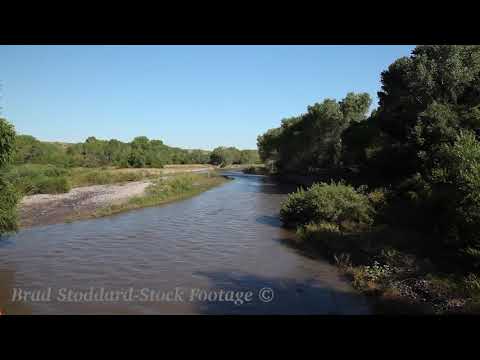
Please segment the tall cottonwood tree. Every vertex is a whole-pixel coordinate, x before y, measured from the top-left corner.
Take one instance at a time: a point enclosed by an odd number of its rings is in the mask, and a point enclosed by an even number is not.
[[[413,51],[411,56],[398,59],[381,74],[382,89],[379,93],[378,124],[383,132],[388,135],[393,145],[397,146],[404,156],[403,161],[411,165],[402,175],[407,176],[419,171],[426,175],[434,165],[442,144],[453,144],[461,130],[471,130],[479,134],[480,124],[480,46],[431,45],[433,46],[419,46]]]
[[[332,99],[326,99],[307,108],[307,112],[297,117],[282,120],[280,128],[271,129],[257,138],[257,144],[260,156],[264,162],[274,162],[274,167],[280,172],[313,173],[321,168],[334,168],[342,165],[342,133],[351,125],[360,123],[366,120],[371,102],[370,96],[365,93],[357,94],[349,92],[344,99],[338,102]]]

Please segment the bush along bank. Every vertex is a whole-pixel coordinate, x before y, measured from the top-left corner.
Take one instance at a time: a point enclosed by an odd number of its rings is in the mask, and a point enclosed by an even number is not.
[[[350,280],[355,288],[368,295],[372,295],[377,311],[381,313],[428,313],[432,314],[455,313],[480,313],[480,276],[477,275],[474,267],[466,266],[463,257],[451,257],[451,251],[439,246],[432,246],[435,241],[428,232],[423,232],[415,227],[395,226],[391,218],[402,216],[392,194],[382,188],[368,191],[366,187],[356,188],[341,182],[315,184],[306,190],[302,189],[289,195],[282,205],[280,215],[285,226],[295,228],[297,232],[296,246],[301,247],[312,253],[325,257],[337,265]],[[429,244],[422,247],[418,244]]]
[[[281,175],[304,176],[318,182],[342,179],[355,186],[366,184],[369,189],[384,188],[374,196],[364,186],[352,190],[364,196],[354,196],[343,190],[315,189],[292,197],[291,204],[285,205],[284,216],[285,224],[298,227],[304,242],[319,243],[337,257],[354,276],[356,286],[395,298],[408,299],[435,312],[475,312],[478,307],[478,279],[480,275],[480,45],[422,45],[415,48],[410,55],[398,59],[380,74],[381,88],[378,94],[378,106],[371,111],[371,97],[365,93],[348,93],[342,100],[326,99],[309,106],[303,114],[282,120],[280,126],[269,130],[257,138],[259,154],[269,171]],[[378,201],[384,198],[384,204],[373,204],[373,214],[364,201],[366,197],[371,202],[376,195]],[[353,201],[357,206],[350,211],[343,201]],[[330,203],[319,195],[327,192],[333,199]]]

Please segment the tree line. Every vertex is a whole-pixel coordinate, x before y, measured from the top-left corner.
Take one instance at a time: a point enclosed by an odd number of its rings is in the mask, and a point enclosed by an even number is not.
[[[307,112],[299,116],[283,119],[280,127],[268,130],[265,134],[258,137],[257,142],[260,157],[273,171],[283,173],[291,173],[311,174],[315,173],[320,169],[337,167],[341,166],[346,158],[343,153],[347,149],[343,144],[342,135],[351,127],[366,120],[371,101],[370,96],[365,93],[360,94],[350,93],[342,100],[327,99],[308,107]]]
[[[371,102],[370,95],[350,93],[340,101],[328,99],[308,107],[305,114],[282,120],[280,127],[269,130],[257,139],[259,155],[272,172],[314,175],[326,170],[355,169],[359,173],[357,180],[372,188],[382,187],[389,192],[389,211],[396,215],[389,220],[426,230],[434,244],[456,249],[480,262],[480,46],[417,46],[409,56],[398,59],[381,73],[381,89],[378,93],[378,107],[369,113]]]
[[[219,147],[211,151],[195,149],[190,150],[167,146],[161,140],[149,139],[144,136],[135,137],[131,142],[122,142],[116,139],[102,140],[92,137],[87,138],[85,142],[72,144],[42,142],[29,135],[17,135],[13,160],[14,164],[48,164],[66,167],[100,167],[107,166],[140,168],[145,167],[160,168],[168,164],[209,164],[219,165],[244,164],[257,162],[259,158],[256,150],[239,150],[233,147]]]

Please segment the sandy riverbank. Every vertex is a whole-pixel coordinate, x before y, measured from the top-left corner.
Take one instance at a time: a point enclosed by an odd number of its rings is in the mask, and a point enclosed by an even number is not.
[[[62,194],[42,194],[27,196],[22,199],[19,209],[20,227],[27,227],[65,222],[73,218],[78,218],[91,213],[106,206],[121,203],[133,197],[142,195],[151,183],[150,181],[140,181],[121,184],[99,185],[75,188],[68,193]]]
[[[118,184],[94,185],[73,188],[70,192],[61,194],[40,194],[25,196],[19,204],[19,219],[21,228],[67,222],[73,219],[78,219],[90,217],[99,210],[108,206],[121,204],[126,202],[131,198],[143,195],[147,187],[152,184],[152,180],[135,181]],[[194,166],[170,166],[163,169],[149,169],[150,172],[157,172],[158,177],[165,178],[173,174],[202,172],[206,170],[212,170],[214,167]],[[120,171],[146,171],[143,169],[121,169]]]

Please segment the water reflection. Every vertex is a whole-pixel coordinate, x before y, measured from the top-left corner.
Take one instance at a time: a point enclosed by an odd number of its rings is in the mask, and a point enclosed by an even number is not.
[[[277,211],[289,188],[276,185],[267,177],[230,174],[234,180],[190,199],[160,207],[142,209],[105,218],[30,228],[0,240],[0,306],[10,313],[59,314],[143,314],[286,313],[364,313],[369,310],[362,298],[357,296],[331,265],[324,261],[306,256],[301,251],[285,244],[294,239],[294,235],[280,226]],[[129,287],[165,290],[179,288],[213,289],[220,286],[230,289],[250,288],[253,292],[263,287],[271,287],[277,293],[276,302],[268,305],[257,301],[241,308],[222,303],[161,303],[157,302],[75,303],[49,302],[45,303],[13,304],[8,301],[14,287],[35,288],[63,288],[86,289],[91,288],[123,289]]]

